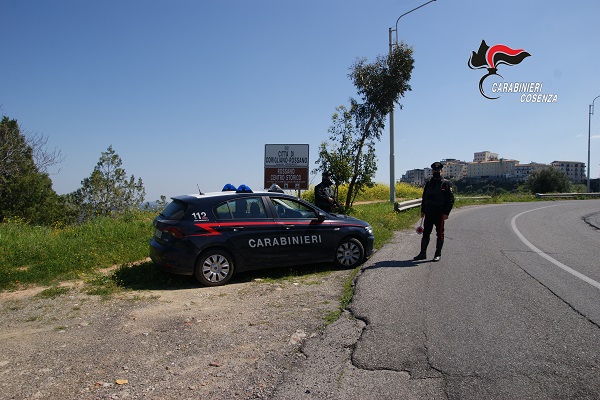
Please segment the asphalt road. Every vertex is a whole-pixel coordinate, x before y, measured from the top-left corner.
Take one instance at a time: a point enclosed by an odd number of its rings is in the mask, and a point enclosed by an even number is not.
[[[452,212],[446,226],[446,242],[441,262],[413,262],[412,257],[418,253],[420,236],[411,231],[397,232],[393,241],[375,254],[365,265],[357,280],[355,294],[349,311],[320,336],[304,343],[302,359],[287,373],[274,398],[283,399],[600,399],[600,229],[600,200],[504,204],[462,208]],[[428,256],[433,255],[433,239]]]

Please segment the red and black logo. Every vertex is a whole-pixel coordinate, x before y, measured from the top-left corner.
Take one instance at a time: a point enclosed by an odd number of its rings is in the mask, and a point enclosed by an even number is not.
[[[498,66],[504,64],[511,66],[519,64],[527,57],[532,55],[522,49],[513,49],[507,46],[500,44],[489,47],[483,39],[477,53],[473,50],[468,63],[470,69],[478,69],[487,68],[488,73],[482,77],[479,83],[480,92],[485,97],[489,99],[498,99],[499,97],[490,97],[485,94],[483,87],[485,79],[493,75],[497,75],[503,79],[502,75],[498,74],[497,71]]]

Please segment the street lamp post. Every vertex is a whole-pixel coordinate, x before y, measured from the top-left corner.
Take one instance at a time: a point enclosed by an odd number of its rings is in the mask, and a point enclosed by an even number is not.
[[[396,194],[395,187],[395,166],[394,143],[394,104],[389,114],[390,136],[390,202],[395,203]],[[426,5],[437,0],[431,0],[399,16],[396,21],[395,28],[389,27],[389,53],[391,57],[393,49],[392,32],[396,31],[395,45],[398,46],[398,23],[401,18],[406,15]]]
[[[591,117],[593,114],[594,108],[594,104],[596,99],[600,98],[600,95],[594,98],[593,102],[589,106],[588,128],[588,150],[587,171],[587,191],[589,194],[590,190],[590,150],[591,128]]]

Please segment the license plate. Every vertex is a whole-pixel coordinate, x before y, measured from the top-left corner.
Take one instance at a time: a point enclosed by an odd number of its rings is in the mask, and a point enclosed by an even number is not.
[[[161,231],[157,229],[155,231],[155,236],[160,239],[162,235],[162,231]]]

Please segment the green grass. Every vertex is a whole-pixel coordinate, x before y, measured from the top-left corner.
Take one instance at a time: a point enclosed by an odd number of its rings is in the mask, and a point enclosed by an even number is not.
[[[373,201],[389,201],[390,195],[390,190],[389,185],[376,184],[372,187],[368,188],[364,191],[359,193],[356,197],[354,204]],[[396,199],[407,200],[420,198],[422,194],[422,189],[406,183],[396,183]],[[346,185],[338,187],[337,201],[343,205],[345,202],[348,187]],[[302,192],[302,198],[313,203],[314,203],[314,188],[310,188],[312,189]]]
[[[0,225],[0,290],[12,290],[33,285],[51,286],[41,295],[51,297],[67,293],[66,289],[58,288],[58,282],[82,278],[86,283],[85,292],[92,295],[109,296],[122,290],[135,290],[197,287],[197,283],[190,277],[175,275],[160,271],[149,261],[140,261],[148,257],[149,241],[153,233],[152,220],[156,214],[152,212],[139,212],[118,218],[99,218],[84,224],[60,227],[40,227],[18,220],[8,220]],[[369,222],[373,226],[375,237],[375,248],[379,249],[390,240],[395,231],[414,227],[419,218],[419,208],[414,208],[397,214],[389,200],[389,186],[376,185],[357,197],[355,204],[348,214]],[[296,277],[307,277],[318,280],[320,274],[327,274],[334,266],[312,266],[281,268],[244,274],[236,277],[236,281],[242,282],[259,278],[267,281],[292,279]],[[507,194],[502,196],[483,199],[461,199],[456,201],[456,208],[463,205],[536,200],[534,196]],[[400,184],[396,187],[398,198],[411,199],[420,197],[422,190],[405,184]],[[350,282],[346,284],[341,300],[344,308],[352,297],[352,276]],[[117,265],[117,269],[107,275],[100,270]]]
[[[339,300],[339,305],[336,309],[329,313],[325,317],[325,324],[328,325],[338,320],[342,312],[350,303],[352,299],[354,292],[354,281],[359,272],[361,267],[359,266],[353,270],[351,274],[345,281],[342,290],[342,294]]]
[[[37,297],[44,298],[55,298],[59,296],[64,295],[70,292],[71,288],[58,286],[54,286],[44,290],[36,295]]]
[[[51,285],[61,281],[82,277],[103,268],[136,261],[148,257],[148,244],[151,236],[153,214],[145,213],[139,213],[118,218],[99,218],[84,224],[55,228],[35,226],[20,220],[10,220],[0,225],[0,290],[12,289],[33,284],[38,285]]]

